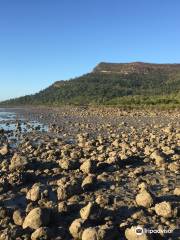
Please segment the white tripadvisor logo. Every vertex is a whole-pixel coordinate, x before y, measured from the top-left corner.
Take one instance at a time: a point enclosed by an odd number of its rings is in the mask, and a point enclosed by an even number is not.
[[[139,226],[137,226],[135,230],[136,234],[138,235],[142,235],[143,233],[143,228]]]

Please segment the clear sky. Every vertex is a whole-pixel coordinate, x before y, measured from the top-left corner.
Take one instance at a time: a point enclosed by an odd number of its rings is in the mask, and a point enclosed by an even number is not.
[[[161,63],[180,63],[180,0],[0,0],[0,100],[37,92],[51,84],[57,80],[63,80],[75,77],[88,72],[98,63],[102,61],[113,62],[124,62],[141,61]]]

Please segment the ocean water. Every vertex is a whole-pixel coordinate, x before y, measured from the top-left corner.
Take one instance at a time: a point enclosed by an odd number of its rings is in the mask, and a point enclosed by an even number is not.
[[[17,115],[16,112],[8,111],[4,109],[0,108],[0,129],[4,129],[6,131],[12,131],[17,129],[17,123],[21,124],[20,125],[20,131],[24,133],[27,132],[35,131],[39,131],[43,132],[44,131],[48,131],[48,127],[45,125],[39,122],[35,121],[27,121],[23,118],[21,117],[20,119]]]
[[[16,118],[16,114],[13,112],[7,112],[3,110],[5,109],[0,108],[0,121],[2,121],[15,120]]]

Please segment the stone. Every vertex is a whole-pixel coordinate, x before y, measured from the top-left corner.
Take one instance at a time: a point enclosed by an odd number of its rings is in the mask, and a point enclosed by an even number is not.
[[[139,193],[136,197],[136,202],[138,206],[141,206],[147,208],[151,207],[153,203],[153,199],[151,195],[147,190],[143,190],[143,191]]]
[[[86,229],[85,229],[82,234],[82,240],[99,240],[98,235],[98,229],[94,227],[90,227]]]
[[[57,192],[57,196],[58,200],[64,200],[70,197],[71,195],[68,191],[66,187],[64,186],[65,187],[61,186],[59,188],[58,186]]]
[[[63,202],[58,203],[58,212],[61,213],[67,213],[68,211],[68,206],[66,202],[65,201],[61,201]]]
[[[134,215],[130,216],[134,219],[141,219],[144,215],[144,214],[143,210],[139,210],[141,211],[138,211],[132,214]]]
[[[81,186],[84,191],[85,189],[85,191],[93,189],[95,183],[95,179],[96,179],[95,175],[91,174],[89,174],[83,181]]]
[[[172,162],[174,163],[170,163],[168,166],[168,169],[173,172],[178,172],[180,169],[180,164],[177,162]]]
[[[163,153],[158,150],[154,151],[150,156],[153,160],[154,159],[157,166],[160,166],[165,163],[165,157]]]
[[[130,228],[126,228],[125,232],[125,236],[127,240],[150,240],[150,238],[147,234],[143,232],[143,227],[139,226],[135,227],[137,226],[133,226]]]
[[[24,221],[24,215],[22,211],[20,210],[16,210],[15,212],[14,210],[13,216],[13,220],[16,225],[22,226],[22,225]]]
[[[106,240],[119,239],[119,233],[115,227],[111,225],[110,226],[107,224],[100,226],[98,230],[98,240],[101,239]]]
[[[36,200],[40,199],[40,188],[39,184],[34,184],[30,190],[28,192],[26,196],[27,199],[33,201],[38,201]]]
[[[178,154],[174,154],[171,158],[173,161],[180,160],[180,155]]]
[[[57,196],[58,200],[62,201],[67,199],[74,195],[75,194],[79,194],[81,191],[81,187],[80,183],[75,180],[74,180],[72,181],[71,181],[63,185],[62,184],[58,187],[57,192]]]
[[[8,145],[4,145],[0,150],[0,155],[4,156],[8,154],[9,150]]]
[[[165,218],[171,218],[173,215],[173,213],[171,205],[169,202],[163,201],[165,202],[162,202],[158,204],[155,205],[155,210],[156,214]]]
[[[106,195],[107,196],[102,195],[98,195],[95,201],[96,203],[102,207],[104,207],[110,203],[110,197]]]
[[[40,227],[31,234],[31,240],[42,240],[40,239],[47,240],[52,239],[53,235],[51,230],[47,227]]]
[[[69,232],[70,232],[74,239],[80,239],[82,238],[82,234],[84,230],[84,226],[85,220],[84,220],[80,218],[76,219],[71,223],[71,224],[69,228]]]
[[[15,153],[11,160],[11,162],[9,168],[10,171],[14,170],[18,170],[23,169],[25,168],[28,162],[26,157],[22,156],[19,155]]]
[[[139,188],[141,192],[147,189],[148,186],[147,185],[145,182],[143,182],[139,184],[138,187]]]
[[[101,209],[100,209],[99,205],[95,204],[97,203],[89,202],[85,207],[80,210],[80,214],[81,218],[85,220],[89,219],[92,220],[96,220],[100,217],[101,213]]]
[[[119,140],[117,139],[113,141],[112,144],[114,147],[118,148],[119,146]]]
[[[48,194],[48,189],[43,185],[39,183],[35,183],[32,187],[27,193],[26,197],[27,199],[32,201],[36,201],[44,197],[42,196],[45,195],[47,196]]]
[[[85,161],[81,164],[80,169],[84,174],[94,173],[96,169],[96,165],[94,161],[90,160],[87,160]]]
[[[180,196],[180,187],[178,187],[174,189],[174,195],[179,196]]]
[[[38,207],[39,208],[35,208],[29,212],[27,216],[26,216],[24,221],[23,224],[23,229],[26,229],[28,227],[32,229],[37,229],[43,226],[47,226],[50,220],[50,213],[48,209],[42,209]]]
[[[73,170],[78,169],[80,165],[78,161],[75,159],[76,160],[72,159],[63,159],[59,161],[59,165],[62,169],[67,170]]]

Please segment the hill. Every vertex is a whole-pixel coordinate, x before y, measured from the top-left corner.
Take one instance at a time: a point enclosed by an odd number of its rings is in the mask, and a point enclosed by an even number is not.
[[[139,62],[129,63],[106,63],[102,62],[95,67],[92,72],[70,80],[64,81],[57,81],[52,85],[36,94],[13,99],[3,102],[3,104],[18,105],[22,104],[45,105],[58,105],[67,104],[90,105],[94,104],[117,105],[126,105],[130,106],[137,105],[157,105],[180,106],[180,64],[155,64]]]

